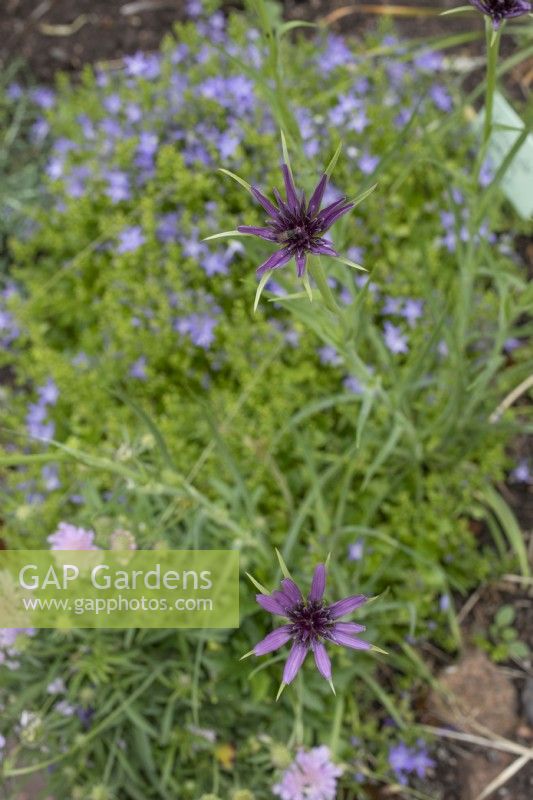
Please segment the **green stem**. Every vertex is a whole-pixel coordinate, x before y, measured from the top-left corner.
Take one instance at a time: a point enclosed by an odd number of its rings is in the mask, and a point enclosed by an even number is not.
[[[320,257],[315,255],[310,258],[309,272],[315,281],[319,291],[327,308],[335,314],[342,320],[342,311],[338,305],[328,283],[321,261]]]
[[[344,709],[344,698],[338,695],[335,707],[335,711],[332,726],[329,745],[332,756],[334,758],[337,752],[339,744],[341,732]]]
[[[483,125],[482,140],[476,167],[476,179],[478,176],[486,156],[493,127],[494,98],[497,80],[497,68],[503,24],[495,33],[489,19],[486,19],[487,62],[485,98],[484,120]]]

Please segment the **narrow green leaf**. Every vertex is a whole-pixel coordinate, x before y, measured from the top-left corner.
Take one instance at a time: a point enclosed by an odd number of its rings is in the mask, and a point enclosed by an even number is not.
[[[268,596],[271,592],[267,589],[260,583],[250,574],[246,571],[245,574],[252,583],[259,591],[259,592]]]
[[[219,168],[218,171],[230,177],[238,183],[249,192],[251,192],[251,185],[234,173],[224,168]]]
[[[287,166],[292,177],[292,170],[289,153],[287,147],[286,138],[282,129],[280,131],[282,148],[283,158],[284,162]]]
[[[337,262],[338,262],[355,269],[362,271],[369,272],[362,266],[342,256],[327,256]]]
[[[342,143],[339,144],[330,162],[325,170],[325,174],[330,177],[335,167],[342,149]]]
[[[355,204],[353,205],[355,206],[359,205],[362,202],[371,194],[376,190],[378,184],[377,182],[368,189],[348,202]]]
[[[282,573],[284,577],[292,580],[292,577],[284,560],[279,550],[276,547],[275,550],[280,566]]]
[[[211,235],[202,239],[202,241],[209,241],[221,238],[236,237],[248,237],[253,235],[248,233],[247,233],[236,230],[231,230]]]
[[[528,556],[526,547],[523,536],[517,521],[512,511],[508,505],[499,494],[490,486],[486,486],[481,495],[498,520],[510,544],[514,551],[519,563],[522,575],[528,578],[531,573],[528,561]]]
[[[255,314],[264,288],[270,277],[270,271],[267,271],[262,275],[256,291],[253,309],[253,313]]]
[[[440,13],[439,16],[447,16],[461,13],[470,12],[474,10],[472,6],[460,6]]]
[[[313,302],[313,295],[311,286],[309,280],[309,278],[307,273],[305,273],[303,277],[303,283],[305,290],[310,302]]]

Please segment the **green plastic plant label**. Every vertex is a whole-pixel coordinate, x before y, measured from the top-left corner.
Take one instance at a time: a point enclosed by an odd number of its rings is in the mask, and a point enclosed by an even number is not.
[[[43,551],[8,550],[0,552],[0,627],[15,628],[235,628],[239,626],[239,559],[237,551],[205,550],[104,551],[95,549],[86,551],[47,550]]]
[[[505,195],[520,216],[525,219],[529,219],[533,213],[533,136],[529,134],[513,159],[502,180],[501,186]],[[488,154],[491,171],[495,174],[512,148],[524,127],[524,123],[501,93],[496,92],[494,96],[493,129],[490,140]]]

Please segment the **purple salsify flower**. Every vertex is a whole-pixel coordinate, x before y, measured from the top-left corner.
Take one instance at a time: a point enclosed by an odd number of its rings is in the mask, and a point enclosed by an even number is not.
[[[469,0],[470,4],[477,8],[483,13],[491,18],[494,30],[498,29],[504,20],[524,15],[532,11],[532,4],[527,0]]]
[[[329,178],[327,173],[323,174],[308,202],[303,192],[298,195],[289,166],[284,162],[282,169],[285,187],[286,199],[282,198],[278,191],[274,190],[275,203],[273,203],[255,187],[251,186],[251,193],[268,214],[267,227],[247,226],[238,226],[238,232],[251,234],[280,245],[280,249],[268,258],[257,270],[258,277],[270,270],[281,268],[293,258],[296,262],[298,277],[304,277],[308,253],[312,254],[339,257],[331,242],[322,236],[330,229],[334,222],[353,208],[354,204],[341,197],[322,210],[320,209]]]
[[[438,109],[444,112],[448,112],[452,110],[453,106],[453,101],[447,90],[442,86],[437,84],[430,88],[429,94],[435,105]]]
[[[147,360],[145,356],[140,356],[131,366],[129,372],[129,376],[141,380],[145,380],[147,377],[146,368]]]
[[[531,474],[528,463],[526,459],[521,459],[511,473],[510,476],[513,481],[523,483],[531,483]]]
[[[264,655],[278,649],[288,642],[292,642],[292,646],[284,668],[281,689],[292,682],[304,662],[310,649],[313,653],[316,666],[320,674],[332,685],[331,663],[325,646],[326,642],[358,650],[370,650],[373,646],[355,636],[365,630],[365,626],[351,622],[339,622],[338,620],[359,608],[367,601],[367,597],[363,595],[350,596],[328,605],[324,599],[326,583],[326,569],[324,564],[319,564],[315,569],[309,594],[305,599],[299,588],[292,579],[286,578],[281,581],[281,588],[271,594],[257,594],[256,599],[260,606],[271,614],[287,618],[288,623],[272,631],[250,651],[257,656]]]

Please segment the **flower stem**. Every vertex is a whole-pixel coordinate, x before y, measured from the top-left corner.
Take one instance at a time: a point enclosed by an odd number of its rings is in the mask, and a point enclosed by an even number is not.
[[[504,23],[497,31],[494,31],[488,18],[486,24],[487,62],[484,117],[482,137],[482,141],[476,166],[476,178],[479,178],[479,173],[486,157],[493,126],[494,98],[497,80],[497,65],[500,47],[501,37]]]
[[[329,745],[332,757],[335,757],[339,745],[344,709],[344,699],[340,694],[337,698],[332,726]]]
[[[315,281],[318,289],[327,308],[335,314],[341,316],[341,310],[337,303],[329,285],[319,256],[310,257],[309,272]]]

